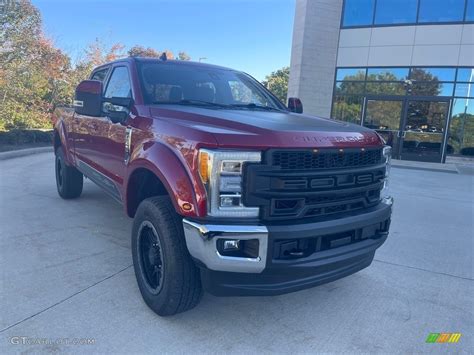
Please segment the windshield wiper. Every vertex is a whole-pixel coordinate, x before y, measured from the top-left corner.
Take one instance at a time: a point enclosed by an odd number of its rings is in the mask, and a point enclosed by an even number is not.
[[[229,107],[229,105],[221,104],[208,101],[201,100],[187,99],[182,99],[184,100],[176,101],[156,101],[152,103],[155,104],[173,104],[177,105],[204,106],[212,107],[227,108]]]
[[[228,105],[232,108],[238,108],[255,109],[259,109],[269,111],[276,111],[280,112],[283,110],[274,107],[259,105],[253,103],[250,103],[246,104],[234,104]]]

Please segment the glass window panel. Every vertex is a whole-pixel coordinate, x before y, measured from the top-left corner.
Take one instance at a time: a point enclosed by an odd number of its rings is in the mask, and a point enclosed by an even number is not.
[[[106,98],[118,97],[123,98],[131,97],[131,86],[127,67],[116,67],[113,71],[106,90],[105,95]]]
[[[435,80],[440,81],[455,81],[455,68],[411,68],[410,78],[419,81],[431,81]]]
[[[420,0],[419,11],[419,16],[418,21],[422,23],[425,22],[449,22],[462,21],[464,16],[464,10],[465,0]]]
[[[404,84],[399,82],[367,82],[366,87],[366,92],[369,94],[376,95],[380,94],[387,95],[406,95],[406,90]]]
[[[336,95],[333,103],[333,107],[332,118],[344,121],[360,124],[361,120],[361,114],[362,108],[363,98],[359,96],[338,96]]]
[[[375,0],[346,0],[344,4],[343,26],[358,26],[371,25],[373,21],[374,6]]]
[[[455,85],[457,86],[456,87],[454,96],[469,97],[474,97],[474,82],[473,84],[463,83],[459,83]]]
[[[347,80],[365,80],[365,76],[366,70],[365,68],[346,68],[342,69],[337,69],[337,73],[336,78],[338,81]]]
[[[453,110],[449,129],[447,153],[450,154],[457,154],[469,156],[474,156],[474,101],[469,99],[463,99],[455,98],[453,105]]]
[[[465,20],[468,21],[474,21],[474,0],[468,0],[467,3],[466,13],[466,17]]]
[[[454,84],[448,83],[441,83],[437,82],[431,83],[415,83],[411,87],[410,94],[416,96],[452,96],[453,94]]]
[[[363,82],[356,82],[345,81],[341,82],[337,82],[336,85],[336,94],[341,95],[361,95],[364,93],[365,83]]]
[[[376,12],[375,17],[375,24],[392,24],[415,23],[416,21],[418,1],[416,0],[377,0]]]
[[[377,80],[390,81],[394,81],[398,80],[403,81],[408,77],[409,68],[368,68],[367,79],[371,81]]]
[[[401,115],[402,114],[403,102],[402,100],[398,101],[384,100],[367,100],[367,104],[364,121],[364,126],[372,129],[381,130],[399,130]]]
[[[457,80],[459,82],[474,82],[474,68],[460,68],[458,69]]]

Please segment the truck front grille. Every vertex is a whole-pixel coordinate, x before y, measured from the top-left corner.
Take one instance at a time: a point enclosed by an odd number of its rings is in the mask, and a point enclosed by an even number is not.
[[[272,165],[280,167],[283,170],[317,170],[322,169],[345,168],[368,166],[380,163],[382,156],[382,149],[363,150],[359,150],[355,151],[342,151],[337,150],[327,151],[322,150],[315,152],[312,150],[280,150],[272,152]]]
[[[304,150],[271,150],[265,153],[261,164],[247,164],[244,170],[244,205],[249,206],[256,206],[261,207],[261,217],[265,220],[277,220],[294,219],[348,214],[354,211],[372,207],[379,203],[381,190],[383,186],[385,173],[385,165],[382,160],[382,148],[373,149],[347,149],[341,151],[336,149]]]

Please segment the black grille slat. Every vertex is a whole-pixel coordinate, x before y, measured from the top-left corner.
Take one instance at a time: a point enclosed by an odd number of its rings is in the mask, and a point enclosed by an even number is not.
[[[278,150],[271,153],[271,165],[280,167],[283,170],[310,170],[327,169],[346,168],[359,167],[379,164],[382,159],[382,149],[368,149],[370,150],[346,151],[332,150],[328,151],[320,150],[316,151],[308,150]]]
[[[381,148],[369,148],[367,149],[321,149],[317,150],[307,149],[270,150],[265,153],[262,164],[249,164],[244,169],[244,205],[249,206],[260,206],[263,220],[278,220],[322,217],[330,215],[340,215],[349,214],[354,211],[369,208],[379,203],[385,172]]]

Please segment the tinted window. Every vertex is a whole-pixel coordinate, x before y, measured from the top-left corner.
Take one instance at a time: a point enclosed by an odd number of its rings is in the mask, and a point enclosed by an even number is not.
[[[466,16],[465,20],[468,21],[474,21],[474,0],[468,0],[467,3]]]
[[[464,16],[464,10],[465,0],[420,0],[419,22],[443,22],[462,21]]]
[[[333,105],[332,118],[344,121],[360,124],[361,112],[362,108],[363,98],[355,96],[336,96]]]
[[[109,69],[107,68],[105,69],[104,69],[97,71],[92,75],[91,80],[97,80],[103,82],[105,79]]]
[[[408,76],[409,68],[369,68],[367,75],[367,80],[381,80],[390,81],[401,80],[405,80]]]
[[[474,82],[474,68],[462,68],[458,69],[457,81],[466,82]]]
[[[131,88],[128,70],[126,67],[118,67],[114,69],[110,79],[105,93],[105,97],[109,98],[114,97],[119,97],[123,98],[127,97],[131,97]]]
[[[456,84],[455,96],[470,97],[474,97],[474,84],[461,83],[457,83],[459,84]]]
[[[347,69],[339,69],[338,68],[336,78],[337,76],[337,80],[365,80],[366,69],[364,68],[349,68]]]
[[[374,6],[375,0],[346,0],[344,7],[343,22],[343,26],[358,26],[369,25],[373,23]]]
[[[416,22],[417,8],[417,0],[377,0],[376,12],[375,17],[375,24],[391,24],[414,23]]]
[[[410,78],[419,81],[429,81],[433,80],[442,81],[455,81],[455,68],[412,68]]]

